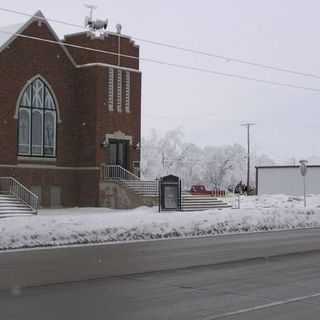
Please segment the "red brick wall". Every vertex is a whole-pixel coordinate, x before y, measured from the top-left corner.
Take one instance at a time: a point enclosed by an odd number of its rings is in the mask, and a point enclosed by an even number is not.
[[[98,67],[92,67],[90,68],[78,69],[76,75],[77,73],[76,99],[78,108],[77,111],[79,115],[78,130],[79,139],[80,143],[79,148],[79,165],[84,166],[88,165],[92,166],[96,165],[96,150],[97,146],[96,141],[96,122],[97,114],[96,110],[97,100],[97,73]]]
[[[123,112],[119,113],[115,109],[112,113],[108,111],[108,93],[107,86],[108,68],[103,66],[93,66],[82,68],[76,68],[61,47],[57,45],[24,38],[17,38],[9,46],[0,53],[0,125],[0,164],[13,165],[19,164],[25,166],[12,168],[0,166],[0,176],[13,176],[29,187],[39,185],[43,186],[43,206],[49,206],[49,188],[54,185],[61,186],[63,191],[62,200],[64,206],[93,206],[98,205],[99,171],[95,170],[54,169],[53,166],[64,167],[95,167],[107,161],[107,152],[101,145],[106,133],[111,134],[118,130],[133,137],[133,143],[129,151],[129,169],[133,160],[140,160],[140,151],[134,148],[140,140],[141,110],[141,74],[137,72],[131,72],[131,111],[128,115],[124,110],[124,98],[123,102]],[[57,157],[55,162],[45,162],[36,159],[32,159],[33,168],[27,167],[31,160],[17,159],[17,122],[14,118],[18,96],[26,82],[38,74],[44,77],[52,88],[57,98],[62,122],[57,124]],[[90,40],[84,33],[67,37],[67,42],[104,50],[113,50],[117,53],[118,36],[111,35],[105,40]],[[117,59],[113,56],[68,48],[78,64],[99,62],[113,64],[117,64]],[[52,40],[56,40],[44,22],[40,25],[35,21],[25,30],[24,34]],[[121,47],[122,53],[139,57],[139,48],[128,39],[121,36]],[[121,58],[121,65],[135,69],[139,69],[139,60]],[[45,165],[51,165],[50,169],[46,169]]]
[[[108,92],[107,88],[108,74],[108,68],[100,67],[98,71],[98,75],[99,83],[105,84],[102,86],[99,85],[97,92],[98,96],[97,111],[97,143],[100,142],[104,138],[105,134],[111,134],[119,130],[125,134],[133,137],[132,145],[129,149],[129,169],[132,169],[132,161],[140,161],[140,150],[136,150],[136,146],[141,140],[141,134],[140,130],[141,126],[141,73],[131,72],[130,102],[130,113],[126,113],[124,109],[124,96],[123,99],[122,112],[117,112],[116,99],[114,101],[114,111],[108,111]],[[101,147],[97,149],[97,164],[100,164],[106,161],[106,156],[108,151]]]
[[[16,178],[20,182],[24,184],[27,188],[31,188],[33,186],[42,186],[42,200],[40,205],[43,207],[50,207],[50,187],[55,186],[61,187],[62,205],[68,207],[72,207],[78,205],[79,201],[79,188],[77,178],[78,173],[73,170],[64,170],[52,169],[42,168],[44,169],[36,168],[16,167],[14,168],[0,167],[0,176],[10,176]],[[91,186],[87,183],[88,188]]]
[[[58,124],[57,149],[57,164],[74,164],[76,160],[78,144],[78,137],[77,133],[78,125],[77,120],[78,114],[74,99],[75,89],[74,78],[75,80],[75,69],[61,47],[56,45],[23,38],[18,38],[13,42],[0,55],[0,74],[3,75],[0,79],[0,144],[1,150],[0,163],[10,163],[12,164],[17,162],[17,121],[14,117],[18,96],[26,82],[33,77],[38,74],[42,75],[50,84],[58,100],[62,123]],[[26,34],[48,39],[55,40],[44,23],[39,28],[38,23],[34,22],[25,30],[24,34]]]
[[[113,34],[109,34],[105,39],[93,39],[88,36],[86,31],[81,33],[73,34],[65,36],[65,42],[69,44],[92,48],[94,49],[111,52],[111,54],[90,51],[83,49],[68,47],[68,49],[78,64],[98,63],[97,62],[115,65],[119,64],[118,63],[118,45],[119,37]],[[127,67],[135,69],[139,69],[139,47],[135,45],[133,41],[125,37],[120,37],[120,53],[123,55],[136,57],[137,58],[121,57],[120,60],[120,66]]]
[[[16,178],[20,182],[28,188],[35,186],[42,186],[42,198],[41,207],[50,207],[50,188],[53,186],[57,186],[61,187],[61,195],[62,205],[66,207],[83,206],[98,206],[99,202],[99,191],[100,171],[91,169],[82,169],[80,170],[55,168],[25,167],[0,167],[0,177],[8,176]]]
[[[90,170],[80,170],[82,171],[78,171],[78,178],[77,178],[79,189],[79,201],[78,199],[79,206],[86,207],[99,206],[99,187],[100,175],[100,171]]]

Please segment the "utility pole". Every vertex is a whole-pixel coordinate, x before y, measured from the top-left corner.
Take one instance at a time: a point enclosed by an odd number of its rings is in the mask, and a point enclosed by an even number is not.
[[[161,163],[162,161],[163,171],[165,168],[165,164],[166,166],[165,161],[165,154],[162,150],[162,159]]]
[[[256,124],[254,123],[245,123],[240,125],[243,126],[247,128],[247,192],[250,191],[250,127]]]

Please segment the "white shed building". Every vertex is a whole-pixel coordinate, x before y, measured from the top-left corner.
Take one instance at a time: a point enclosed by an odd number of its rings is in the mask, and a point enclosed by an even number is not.
[[[256,189],[258,195],[267,194],[276,194],[299,195],[303,195],[303,178],[300,172],[300,166],[256,166]],[[306,188],[307,194],[320,194],[320,165],[310,165],[307,172],[306,179]]]

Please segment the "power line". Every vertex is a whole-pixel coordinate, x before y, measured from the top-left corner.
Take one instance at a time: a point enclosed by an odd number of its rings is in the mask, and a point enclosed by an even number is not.
[[[160,119],[167,120],[172,120],[178,118],[180,119],[181,117],[181,113],[180,115],[174,114],[176,115],[157,115],[147,114],[143,114],[144,117]],[[184,115],[182,121],[193,121],[200,115],[196,114],[187,114],[189,115]],[[211,119],[218,120],[216,115],[210,114],[205,114],[204,116]]]
[[[196,71],[209,74],[249,81],[261,83],[275,86],[279,86],[315,92],[320,92],[319,88],[308,87],[295,85],[288,83],[272,81],[250,77],[238,74],[229,73],[221,72],[209,69],[186,65],[173,63],[168,62],[154,59],[146,58],[141,58],[133,56],[117,53],[110,51],[103,50],[66,43],[64,42],[47,39],[26,35],[19,33],[11,32],[0,30],[0,32],[23,38],[44,42],[52,44],[56,44],[62,46],[86,50],[92,52],[97,52],[110,55],[114,55],[142,61],[154,63],[182,69]]]
[[[290,69],[285,67],[279,67],[271,65],[259,63],[244,59],[228,56],[218,54],[195,49],[185,47],[167,43],[131,36],[132,39],[138,41],[147,43],[172,49],[190,53],[209,57],[229,62],[233,62],[247,65],[259,68],[272,70],[279,72],[287,73],[299,76],[308,77],[316,79],[320,79],[320,75],[312,73],[299,71]],[[86,30],[86,28],[82,25],[71,23],[64,21],[50,18],[36,17],[40,20],[44,20],[69,26],[79,28]],[[0,11],[2,11],[16,14],[29,17],[33,17],[34,15],[19,11],[0,7]]]
[[[241,59],[228,56],[220,55],[203,51],[188,48],[170,44],[149,40],[144,39],[135,37],[132,37],[133,40],[144,42],[151,44],[165,47],[186,52],[200,55],[218,59],[222,60],[226,62],[232,62],[249,65],[255,67],[281,72],[292,74],[300,76],[309,77],[317,79],[320,79],[320,75],[315,74],[311,73],[303,72],[298,71],[282,67],[278,67],[270,65],[263,64]]]
[[[81,49],[93,52],[96,52],[110,55],[119,56],[136,60],[141,60],[144,58],[140,58],[135,56],[127,55],[116,52],[109,51],[82,46],[68,43],[60,41],[53,40],[26,35],[20,33],[7,31],[3,30],[2,31],[0,27],[0,33],[5,33],[10,35],[28,39],[40,41],[52,44],[56,44],[62,46],[78,49]],[[115,68],[118,65],[114,65]]]

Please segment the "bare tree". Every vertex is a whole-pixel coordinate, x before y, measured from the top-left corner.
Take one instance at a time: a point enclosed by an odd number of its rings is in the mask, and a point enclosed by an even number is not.
[[[190,189],[191,185],[196,184],[204,184],[211,188],[226,188],[231,185],[234,186],[246,176],[246,151],[244,147],[238,144],[222,146],[210,146],[202,148],[193,144],[185,142],[182,130],[173,130],[169,131],[161,137],[154,129],[149,136],[142,139],[142,162],[141,169],[142,177],[152,179],[168,174],[174,174],[180,176],[182,180],[184,189]],[[252,171],[256,164],[266,163],[270,164],[274,162],[268,156],[264,155],[259,156],[255,154],[252,163]],[[253,185],[255,175],[253,175],[251,184]]]

